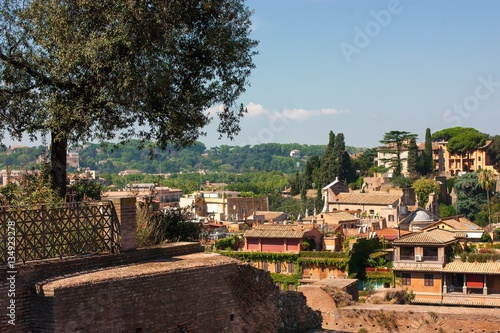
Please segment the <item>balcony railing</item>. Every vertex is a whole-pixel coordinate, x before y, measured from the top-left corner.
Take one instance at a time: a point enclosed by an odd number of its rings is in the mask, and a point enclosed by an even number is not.
[[[409,255],[400,255],[399,261],[415,261],[419,262],[428,261],[435,261],[433,262],[443,261],[444,258],[442,256],[440,261],[438,256],[429,256]],[[396,261],[398,261],[397,258]]]

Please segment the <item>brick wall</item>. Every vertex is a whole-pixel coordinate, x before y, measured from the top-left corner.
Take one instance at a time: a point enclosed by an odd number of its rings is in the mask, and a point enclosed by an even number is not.
[[[339,308],[328,318],[328,325],[323,324],[323,328],[348,332],[358,332],[363,328],[368,332],[377,332],[382,333],[389,332],[410,333],[417,332],[470,333],[474,332],[491,333],[500,333],[500,316],[498,316],[498,309],[486,308],[476,308],[458,307],[454,308],[434,306],[391,305],[385,304],[362,309],[362,306]]]
[[[0,332],[135,332],[178,332],[183,327],[195,332],[301,332],[307,329],[321,327],[321,315],[308,307],[304,296],[297,292],[282,292],[273,283],[268,273],[227,257],[199,252],[200,246],[196,243],[188,243],[178,246],[164,246],[119,254],[28,264],[18,268],[16,284],[16,326],[7,325],[7,317],[2,317]],[[6,271],[0,270],[0,278],[5,279]],[[7,291],[2,284],[2,296]]]
[[[31,319],[30,305],[31,295],[35,294],[35,284],[40,281],[57,277],[63,275],[70,275],[85,271],[104,269],[105,268],[163,258],[203,251],[203,248],[197,243],[177,243],[148,248],[139,249],[135,251],[118,254],[112,254],[91,256],[75,258],[66,258],[62,260],[58,259],[39,261],[24,264],[16,265],[15,274],[8,273],[10,270],[6,267],[0,267],[0,310],[0,332],[20,332],[24,333],[30,331]],[[7,309],[10,299],[14,299],[16,308],[15,315],[16,319],[15,326],[8,325]],[[7,283],[7,278],[13,274],[15,277],[15,297],[8,297],[9,287]]]

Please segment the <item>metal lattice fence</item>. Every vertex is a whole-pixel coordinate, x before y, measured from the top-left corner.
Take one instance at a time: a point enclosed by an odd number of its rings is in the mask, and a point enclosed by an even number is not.
[[[86,202],[52,205],[25,206],[21,207],[6,206],[0,207],[0,266],[9,263],[55,258],[60,258],[87,254],[106,253],[118,251],[116,244],[119,236],[118,229],[118,221],[111,202],[104,201],[102,202]]]

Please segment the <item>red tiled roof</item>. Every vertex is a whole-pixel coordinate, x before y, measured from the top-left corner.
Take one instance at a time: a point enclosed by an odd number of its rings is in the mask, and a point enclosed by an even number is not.
[[[244,237],[274,238],[303,238],[304,234],[309,231],[313,228],[312,226],[300,225],[284,225],[272,224],[270,225],[257,225],[252,229],[245,232]]]
[[[387,205],[392,204],[399,200],[402,194],[390,194],[386,193],[382,194],[364,193],[338,193],[336,201],[330,201],[336,203],[363,204],[372,205]]]
[[[396,239],[398,239],[398,233],[399,231],[399,236],[403,236],[412,233],[409,231],[403,230],[399,230],[395,228],[386,228],[384,229],[376,230],[374,233],[380,238],[384,237],[384,239],[388,241],[392,241]]]
[[[500,262],[470,262],[454,261],[447,264],[446,265],[443,270],[444,272],[457,273],[464,273],[485,274],[493,274],[500,275]]]
[[[400,238],[393,241],[393,244],[428,244],[443,245],[455,242],[456,238],[454,233],[449,231],[438,229],[432,229],[432,230],[420,232],[416,232]]]

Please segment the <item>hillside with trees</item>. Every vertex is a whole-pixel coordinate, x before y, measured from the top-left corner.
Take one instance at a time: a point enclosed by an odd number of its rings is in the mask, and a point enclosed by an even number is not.
[[[111,174],[126,170],[138,170],[144,173],[154,174],[205,171],[212,172],[235,173],[257,171],[279,171],[285,174],[291,174],[298,170],[303,170],[306,164],[305,160],[312,156],[322,156],[326,146],[322,145],[311,145],[270,143],[244,147],[223,145],[208,149],[202,142],[197,142],[188,147],[178,149],[171,147],[164,151],[158,149],[148,150],[139,149],[140,142],[136,140],[122,145],[106,144],[87,144],[83,146],[73,147],[72,151],[79,152],[80,168],[98,170],[100,174]],[[17,148],[12,150],[7,149],[0,152],[0,169],[30,169],[36,167],[36,162],[39,157],[48,154],[45,146]],[[300,150],[302,158],[290,158],[290,150]],[[346,151],[353,153],[363,151],[364,148],[346,147]]]

